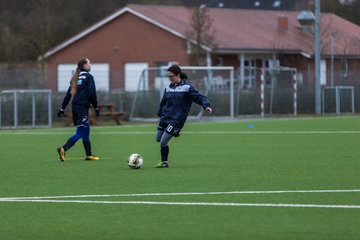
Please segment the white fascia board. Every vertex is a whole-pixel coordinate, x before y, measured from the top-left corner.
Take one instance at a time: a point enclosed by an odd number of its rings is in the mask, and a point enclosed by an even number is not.
[[[300,54],[306,58],[311,59],[312,58],[311,54],[301,51],[301,53]]]

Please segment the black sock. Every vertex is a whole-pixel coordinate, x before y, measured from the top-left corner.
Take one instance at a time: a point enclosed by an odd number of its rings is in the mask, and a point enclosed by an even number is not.
[[[167,146],[163,147],[162,146],[160,151],[161,153],[161,161],[168,161],[169,149],[169,147]]]
[[[85,150],[85,152],[87,156],[91,156],[92,154],[91,148],[91,144],[90,141],[83,141],[83,145]]]

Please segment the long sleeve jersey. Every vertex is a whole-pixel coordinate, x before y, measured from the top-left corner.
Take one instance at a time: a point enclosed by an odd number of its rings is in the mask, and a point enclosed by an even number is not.
[[[193,102],[194,102],[201,106],[205,109],[211,106],[206,96],[200,94],[198,90],[196,89],[185,80],[183,80],[177,84],[171,84],[165,88],[158,113],[161,122],[182,128],[187,118]]]
[[[93,76],[87,71],[83,69],[82,69],[79,75],[79,77],[77,81],[77,89],[76,93],[73,97],[72,100],[72,104],[75,105],[80,105],[89,107],[91,105],[90,104],[95,108],[99,107],[98,106],[96,91],[96,88]],[[71,99],[71,83],[70,86],[63,100],[62,105],[62,109],[65,109]]]

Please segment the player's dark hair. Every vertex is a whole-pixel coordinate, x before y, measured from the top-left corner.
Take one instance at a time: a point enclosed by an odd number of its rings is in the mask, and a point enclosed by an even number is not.
[[[175,65],[172,65],[166,70],[176,75],[180,74],[180,78],[183,80],[186,80],[187,79],[187,75],[183,72],[182,72],[181,68],[177,65],[173,64]]]
[[[71,94],[73,97],[76,93],[77,89],[77,82],[80,72],[84,67],[84,65],[88,63],[88,58],[82,57],[78,62],[76,70],[71,79]]]

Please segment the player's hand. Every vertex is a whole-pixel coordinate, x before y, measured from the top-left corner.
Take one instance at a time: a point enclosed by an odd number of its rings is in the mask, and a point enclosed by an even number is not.
[[[100,110],[98,106],[96,109],[95,107],[95,115],[96,117],[100,115]]]
[[[65,110],[61,108],[57,113],[57,116],[60,118],[65,112]]]
[[[212,108],[211,107],[207,107],[206,109],[205,107],[205,111],[209,113],[212,113]]]

